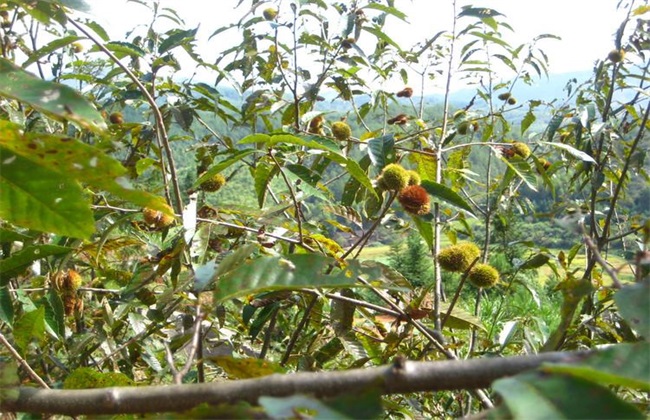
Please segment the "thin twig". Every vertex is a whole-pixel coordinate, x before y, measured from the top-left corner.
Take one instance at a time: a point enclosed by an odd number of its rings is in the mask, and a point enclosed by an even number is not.
[[[197,303],[196,310],[196,316],[194,324],[194,329],[186,362],[182,369],[178,370],[175,365],[172,353],[168,343],[164,342],[166,358],[173,376],[174,384],[182,384],[183,378],[190,371],[201,337],[201,324],[203,320],[203,315],[201,312],[199,303]]]
[[[454,296],[451,301],[447,312],[441,322],[440,329],[442,330],[447,321],[450,316],[457,301],[460,295],[463,286],[471,270],[474,266],[479,260],[477,256],[464,273],[457,288]]]
[[[274,155],[271,149],[268,154],[271,158],[277,167],[281,176],[285,183],[288,189],[295,208],[295,219],[297,223],[298,232],[299,240],[299,244],[303,244],[303,237],[302,220],[300,204],[296,197],[295,193],[291,184],[282,167]]]
[[[390,197],[381,214],[376,219],[372,226],[339,258],[342,260],[349,256],[357,247],[363,248],[363,246],[378,227],[385,215],[387,213],[396,197],[396,195],[394,192],[390,194]],[[360,249],[355,256],[355,258],[360,254]]]
[[[583,237],[585,243],[592,253],[593,257],[602,267],[608,274],[612,279],[614,288],[618,289],[622,287],[622,284],[618,278],[616,271],[611,268],[608,264],[602,257],[599,252],[597,247],[589,236],[584,232]],[[582,230],[584,231],[584,226]]]
[[[170,176],[174,194],[175,202],[171,200],[165,172],[165,165],[161,165],[167,198],[170,204],[175,204],[174,208],[177,213],[182,214],[183,208],[183,202],[172,152],[169,142],[168,136],[166,131],[162,114],[155,100],[150,93],[134,73],[115,56],[101,41],[73,19],[68,19],[69,22],[98,46],[116,65],[120,67],[139,89],[152,109],[156,123],[157,138],[159,142],[159,146],[165,151],[169,167]]]
[[[318,296],[314,296],[305,309],[305,311],[301,320],[296,328],[292,334],[290,341],[281,360],[280,365],[285,366],[289,359],[299,336],[307,323],[309,319],[311,312],[318,300]]]
[[[27,373],[30,377],[42,387],[46,389],[51,389],[36,372],[31,368],[27,362],[18,352],[8,341],[0,331],[0,342],[4,345],[14,358]]]

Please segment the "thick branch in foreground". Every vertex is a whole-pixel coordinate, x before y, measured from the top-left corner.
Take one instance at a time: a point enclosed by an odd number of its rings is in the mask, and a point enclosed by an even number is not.
[[[378,388],[384,394],[484,388],[489,386],[494,380],[539,367],[543,363],[574,363],[585,359],[591,352],[553,352],[538,355],[517,357],[428,362],[396,361],[393,365],[371,368],[332,372],[306,372],[282,375],[273,375],[260,378],[223,382],[178,385],[110,388],[83,390],[50,390],[20,387],[12,391],[6,390],[0,404],[0,411],[77,415],[143,413],[156,413],[188,410],[202,403],[218,404],[245,401],[256,403],[260,396],[272,396],[279,397],[302,393],[324,397],[358,393],[370,388]]]

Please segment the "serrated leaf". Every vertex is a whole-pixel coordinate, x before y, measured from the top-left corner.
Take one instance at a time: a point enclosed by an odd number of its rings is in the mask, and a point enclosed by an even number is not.
[[[645,342],[630,344],[618,344],[599,351],[589,356],[583,361],[578,364],[547,364],[542,367],[543,371],[566,373],[609,386],[616,385],[634,388],[644,391],[650,391],[650,343]]]
[[[61,298],[55,290],[49,289],[45,297],[47,303],[45,309],[45,321],[54,332],[61,338],[65,337],[64,305]]]
[[[0,364],[0,401],[7,402],[17,399],[19,395],[18,387],[21,385],[21,381],[18,375],[18,366],[15,360],[11,359]]]
[[[420,235],[424,240],[429,250],[433,249],[433,241],[434,237],[433,226],[431,222],[424,220],[420,217],[414,215],[410,215]]]
[[[377,197],[377,194],[372,184],[370,179],[366,173],[357,162],[351,159],[346,158],[340,155],[333,153],[329,153],[328,158],[337,163],[342,167],[357,181],[366,188],[368,192]]]
[[[65,177],[76,179],[91,187],[111,193],[132,203],[144,207],[148,207],[165,212],[171,215],[172,211],[162,198],[143,191],[136,190],[123,185],[127,181],[122,177],[128,171],[115,159],[105,154],[99,149],[69,137],[36,133],[22,134],[19,125],[5,121],[0,121],[0,146],[12,151],[46,169],[54,171]]]
[[[536,120],[536,117],[534,113],[530,110],[526,113],[526,114],[522,120],[521,125],[520,132],[522,136],[528,129]]]
[[[248,156],[259,151],[252,149],[246,149],[234,153],[232,157],[220,162],[213,166],[201,176],[197,180],[192,186],[192,188],[197,188],[201,183],[205,181]]]
[[[366,9],[371,9],[378,10],[383,12],[394,16],[401,20],[406,21],[407,15],[399,10],[393,7],[388,6],[378,3],[370,3],[362,7]]]
[[[398,51],[402,50],[401,46],[397,43],[382,30],[377,27],[365,26],[362,29],[365,31],[370,33],[375,36],[378,40],[383,41],[397,49]],[[358,52],[359,51],[358,47],[355,43],[351,46],[356,47]]]
[[[536,372],[522,374],[512,377],[498,380],[493,383],[493,389],[501,396],[513,419],[524,419],[528,420],[545,419],[607,418],[620,418],[641,419],[645,418],[635,407],[617,398],[613,392],[606,388],[584,379],[561,374],[552,374]]]
[[[465,16],[483,18],[487,17],[504,16],[496,10],[482,7],[463,6],[461,11],[458,16],[461,17]]]
[[[278,364],[257,358],[237,358],[229,356],[216,356],[206,358],[215,363],[225,371],[231,379],[244,379],[261,377],[277,373],[284,373],[287,371]]]
[[[82,37],[76,36],[66,36],[68,37],[58,38],[30,54],[29,57],[22,65],[23,68],[26,68],[39,60],[43,57],[52,53],[57,50],[73,43],[83,38]]]
[[[161,42],[158,48],[158,53],[163,54],[168,51],[184,44],[195,40],[195,37],[198,30],[198,27],[194,29],[184,30],[175,29],[168,32],[168,36]]]
[[[84,12],[88,12],[91,11],[91,8],[86,1],[82,0],[42,0],[48,3],[56,4],[60,4],[68,8]]]
[[[547,130],[547,138],[550,142],[562,123],[564,119],[564,116],[560,113],[556,113],[551,119],[551,120],[548,125]]]
[[[509,159],[503,158],[501,159],[508,167],[511,170],[533,191],[537,191],[536,183],[537,179],[533,170],[529,164],[524,160],[517,156],[515,156]]]
[[[2,198],[0,202],[0,217],[16,225],[46,232],[50,232],[72,237],[87,238],[95,231],[93,215],[78,183],[32,162],[5,149],[0,148],[0,194]]]
[[[22,233],[19,233],[13,230],[2,228],[0,228],[0,243],[19,242],[24,242],[34,238],[33,237]]]
[[[277,172],[276,166],[262,162],[259,162],[255,169],[254,176],[254,184],[259,206],[261,208],[263,208],[268,186],[272,178]]]
[[[456,207],[469,212],[469,213],[474,214],[474,212],[470,205],[455,192],[449,188],[441,184],[427,180],[423,180],[421,185],[430,195]]]
[[[263,257],[246,261],[236,269],[219,278],[215,292],[215,300],[222,301],[250,294],[273,290],[293,289],[307,287],[354,287],[359,285],[356,281],[356,277],[359,271],[359,263],[355,261],[350,262],[346,269],[328,275],[324,274],[329,267],[336,264],[336,259],[316,254],[295,254],[284,257]]]
[[[147,53],[143,49],[136,45],[128,42],[112,41],[104,45],[107,49],[115,54],[119,58],[123,58],[127,56],[131,56],[140,58],[144,57]]]
[[[101,25],[94,21],[89,21],[85,23],[85,24],[95,32],[104,42],[109,42],[110,38],[106,31]]]
[[[294,418],[297,414],[307,409],[310,413],[310,418],[317,420],[323,420],[327,419],[334,420],[348,420],[351,418],[336,410],[330,407],[323,402],[314,397],[303,395],[295,395],[288,397],[273,397],[263,396],[259,398],[259,404],[264,410],[264,412],[272,418]]]
[[[553,147],[559,148],[564,150],[575,157],[585,162],[596,163],[595,159],[586,153],[576,149],[570,145],[562,143],[546,142],[539,142],[541,143],[549,145]]]
[[[421,154],[414,153],[409,155],[409,159],[416,164],[418,169],[417,171],[420,176],[422,180],[435,181],[436,177],[436,173],[437,161],[433,156]]]
[[[629,325],[648,341],[650,341],[650,315],[649,311],[650,305],[650,285],[648,281],[639,283],[626,285],[614,294],[614,299],[619,309],[620,313]]]
[[[260,310],[255,318],[251,324],[249,330],[249,335],[251,340],[255,340],[257,336],[261,331],[263,327],[271,318],[271,317],[277,310],[280,306],[280,302],[275,302],[264,307]],[[276,293],[283,293],[281,292],[273,292]]]
[[[1,321],[11,326],[13,325],[14,317],[14,311],[12,299],[11,295],[7,287],[0,287],[0,321]]]
[[[457,329],[463,329],[465,330],[475,328],[485,331],[487,331],[479,318],[456,306],[455,305],[450,315],[445,324],[446,327]],[[441,301],[440,306],[441,317],[448,312],[449,304]]]
[[[44,245],[34,245],[26,247],[18,251],[13,253],[10,257],[0,260],[0,286],[4,286],[12,276],[14,276],[31,265],[34,261],[51,256],[60,255],[64,255],[72,251],[72,248],[48,244]]]
[[[373,165],[379,169],[383,168],[386,164],[391,163],[394,159],[394,148],[395,140],[393,134],[389,134],[378,138],[371,139],[367,142],[368,146],[368,154]]]
[[[28,345],[33,339],[42,340],[45,332],[45,306],[41,306],[33,311],[24,313],[22,317],[18,319],[14,325],[13,334],[14,340],[17,346],[22,351],[23,355],[27,349]]]
[[[292,144],[314,149],[332,152],[342,157],[342,151],[339,145],[332,140],[327,138],[313,135],[307,136],[301,136],[286,134],[278,134],[272,136],[268,144],[272,146],[279,143]]]
[[[104,131],[107,127],[101,115],[90,102],[85,99],[79,92],[67,86],[43,80],[27,72],[4,58],[0,58],[0,95],[6,96],[28,104],[38,110],[75,122],[81,126],[97,133]]]
[[[264,144],[270,141],[271,137],[271,136],[267,134],[263,134],[257,133],[259,134],[252,134],[245,137],[238,142],[240,144]]]
[[[538,268],[547,263],[550,259],[549,255],[543,253],[539,253],[532,257],[528,259],[523,263],[519,267],[520,270],[533,269]]]

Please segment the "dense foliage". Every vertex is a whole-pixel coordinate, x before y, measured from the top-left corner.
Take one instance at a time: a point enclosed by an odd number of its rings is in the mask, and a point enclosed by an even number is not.
[[[210,42],[239,40],[214,61],[205,60],[196,49],[197,28],[187,28],[178,12],[152,1],[137,1],[151,16],[121,40],[110,39],[102,25],[83,15],[83,0],[12,0],[0,3],[0,357],[0,410],[49,412],[21,395],[19,385],[68,390],[141,386],[143,402],[154,385],[230,382],[278,373],[340,371],[392,363],[393,371],[410,373],[407,360],[454,360],[468,372],[469,383],[426,385],[409,394],[382,381],[355,395],[338,395],[326,375],[314,395],[279,395],[269,388],[252,400],[244,388],[224,405],[200,405],[183,416],[262,417],[462,417],[482,411],[496,418],[642,417],[650,413],[650,275],[650,192],[648,174],[650,7],[646,2],[621,2],[628,15],[588,81],[568,83],[564,99],[519,101],[517,89],[549,75],[544,45],[558,37],[544,33],[524,45],[511,45],[509,34],[525,22],[508,22],[497,10],[454,3],[454,27],[429,35],[413,46],[398,45],[387,23],[407,18],[399,1],[240,1],[241,20],[213,31]],[[569,363],[517,368],[528,359],[503,359],[512,370],[486,380],[479,363],[497,357],[589,350]],[[475,91],[470,101],[455,101],[450,81],[460,80]],[[433,79],[447,86],[441,101],[428,102],[424,87]],[[180,69],[194,66],[211,71],[211,80],[180,78]],[[155,412],[155,403],[108,410],[104,413]],[[67,406],[63,413],[99,413],[80,404]]]

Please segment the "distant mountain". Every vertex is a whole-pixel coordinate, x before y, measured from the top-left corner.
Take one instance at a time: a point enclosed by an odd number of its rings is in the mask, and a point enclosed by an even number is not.
[[[575,72],[551,74],[547,77],[543,77],[532,85],[527,85],[523,83],[516,84],[512,92],[520,103],[533,99],[545,101],[566,98],[567,94],[565,89],[569,81],[576,80],[577,82],[574,87],[589,79],[594,74],[590,71],[582,71],[580,72]],[[451,96],[451,102],[454,107],[463,107],[474,97],[476,90],[472,88],[465,88],[453,92]],[[443,102],[444,96],[441,94],[425,95],[425,102],[434,104]]]

